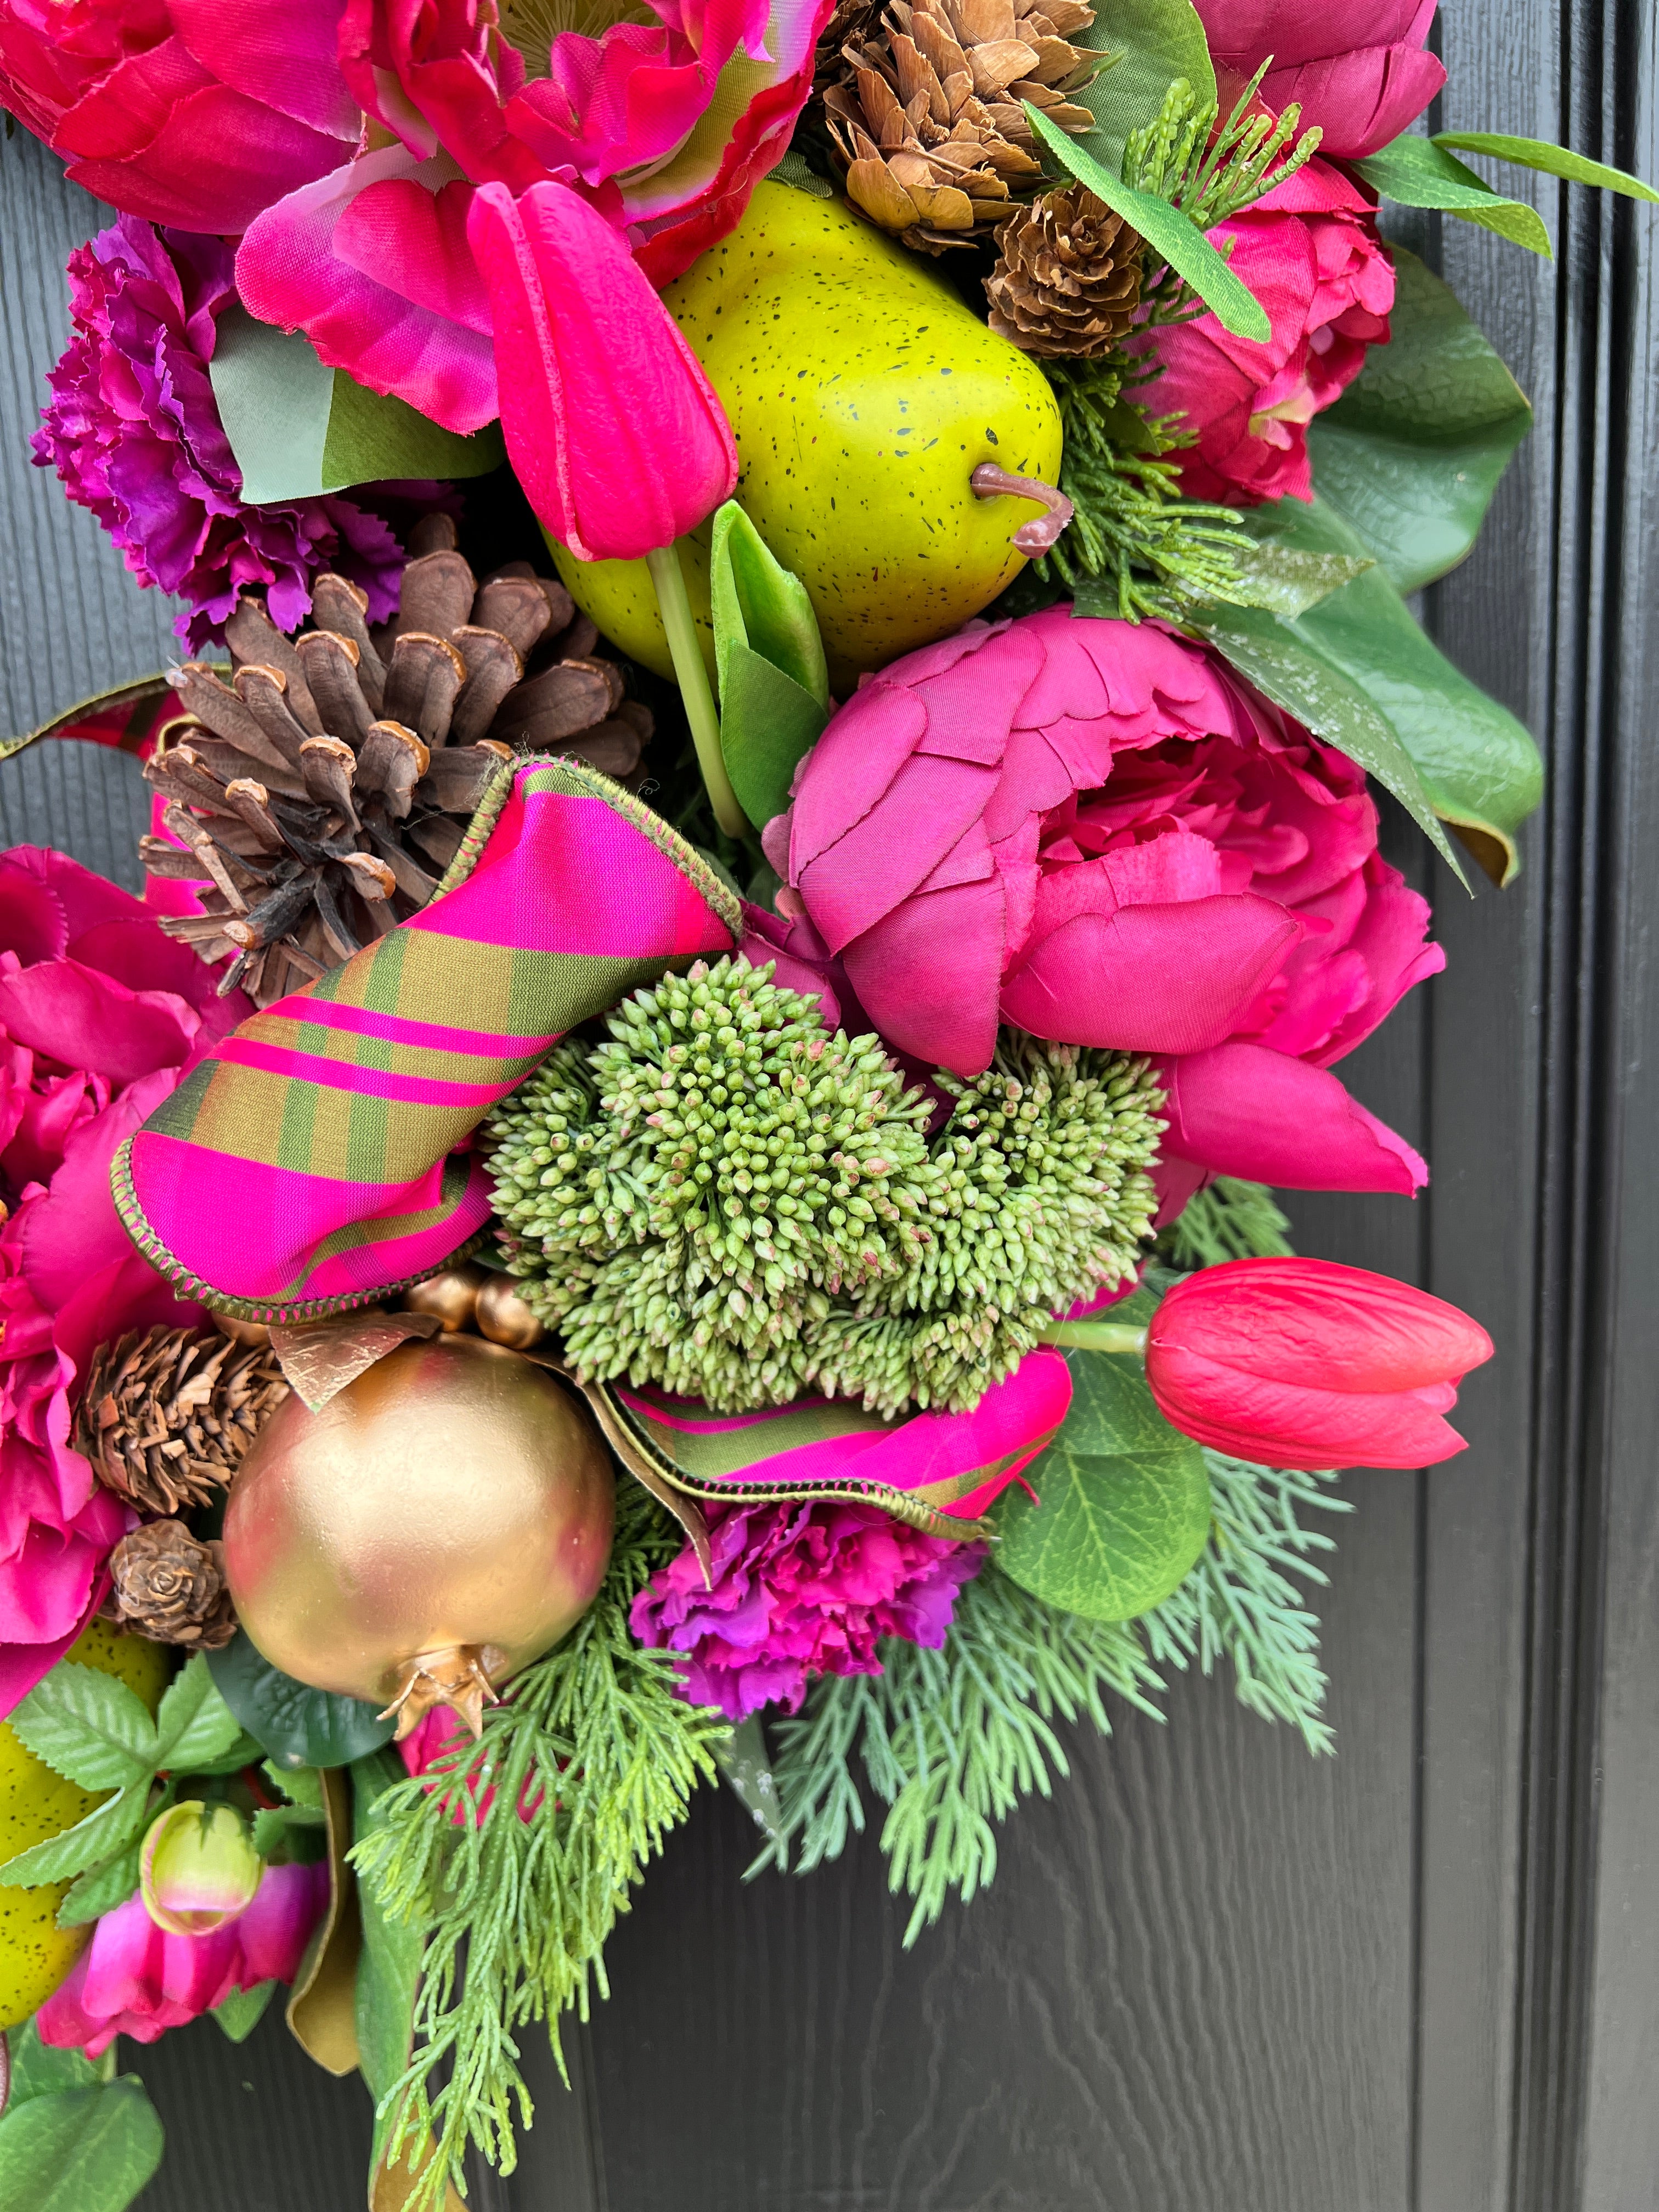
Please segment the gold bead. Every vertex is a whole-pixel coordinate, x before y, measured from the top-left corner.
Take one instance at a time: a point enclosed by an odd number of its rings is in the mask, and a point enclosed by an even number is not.
[[[401,1304],[407,1310],[434,1315],[438,1318],[447,1334],[454,1334],[472,1326],[479,1292],[487,1279],[485,1270],[469,1263],[447,1268],[412,1286],[402,1295]]]
[[[527,1351],[541,1341],[546,1333],[544,1323],[516,1291],[513,1278],[498,1273],[491,1273],[478,1292],[476,1310],[477,1327],[485,1338],[516,1351]]]

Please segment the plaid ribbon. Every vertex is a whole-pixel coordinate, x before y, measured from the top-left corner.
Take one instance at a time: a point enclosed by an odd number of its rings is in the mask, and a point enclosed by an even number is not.
[[[210,1308],[264,1322],[313,1318],[376,1299],[429,1273],[472,1243],[489,1219],[489,1178],[470,1145],[475,1126],[565,1032],[672,969],[730,951],[742,928],[738,902],[689,846],[631,794],[576,761],[504,763],[431,903],[337,969],[249,1018],[195,1070],[116,1157],[112,1182],[118,1211],[138,1249],[171,1281]]]

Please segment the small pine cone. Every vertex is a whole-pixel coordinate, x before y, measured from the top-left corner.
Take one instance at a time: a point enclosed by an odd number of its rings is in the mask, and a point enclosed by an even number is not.
[[[228,1644],[236,1632],[237,1620],[222,1570],[222,1546],[198,1541],[179,1521],[168,1519],[144,1525],[117,1544],[108,1563],[114,1586],[107,1611],[118,1624],[155,1642],[216,1650]]]
[[[142,1512],[168,1516],[206,1503],[229,1481],[266,1417],[289,1395],[289,1386],[269,1346],[240,1344],[215,1332],[157,1328],[101,1347],[94,1361],[77,1413],[76,1446],[90,1460],[100,1483]]]
[[[991,328],[1029,353],[1048,358],[1091,359],[1106,355],[1128,334],[1141,294],[1143,240],[1116,214],[1080,184],[1043,195],[1031,207],[1008,216],[996,233],[1000,258],[985,283]]]
[[[201,884],[202,913],[165,918],[161,926],[211,963],[229,958],[219,988],[242,988],[262,1007],[314,980],[426,905],[459,848],[483,791],[505,759],[543,750],[580,757],[621,781],[634,777],[653,726],[649,708],[625,696],[622,669],[596,653],[599,635],[561,584],[514,562],[479,581],[456,548],[453,522],[436,514],[416,526],[396,619],[371,633],[362,592],[337,575],[319,576],[313,589],[313,629],[289,639],[252,597],[244,597],[226,624],[232,681],[208,665],[190,661],[170,676],[183,711],[165,726],[144,775],[164,797],[163,835],[143,837],[139,852],[150,875]]]
[[[1072,43],[1072,34],[1092,24],[1095,10],[1083,0],[895,0],[884,9],[849,0],[834,16],[820,50],[818,72],[825,116],[851,200],[872,222],[912,247],[934,254],[989,232],[1018,199],[1039,188],[1042,172],[1024,108],[1029,101],[1061,130],[1077,136],[1094,128],[1093,114],[1068,97],[1091,81],[1102,58]]]

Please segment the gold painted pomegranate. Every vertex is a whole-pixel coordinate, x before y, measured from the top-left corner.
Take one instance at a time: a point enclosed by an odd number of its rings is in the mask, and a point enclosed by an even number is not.
[[[277,1407],[241,1464],[231,1491],[223,1528],[225,1571],[243,1627],[270,1663],[309,1686],[396,1708],[403,1735],[433,1704],[449,1703],[476,1731],[495,1686],[553,1646],[594,1600],[608,1561],[614,1522],[614,1482],[607,1454],[585,1409],[532,1362],[477,1337],[449,1335],[405,1344],[374,1364],[313,1414],[296,1394]]]

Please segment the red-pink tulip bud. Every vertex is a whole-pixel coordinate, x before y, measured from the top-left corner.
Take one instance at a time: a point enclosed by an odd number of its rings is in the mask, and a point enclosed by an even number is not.
[[[500,182],[478,186],[469,215],[466,236],[489,295],[503,433],[513,466],[540,521],[580,559],[638,558],[665,546],[706,519],[733,490],[738,465],[730,426],[701,366],[614,228],[567,186],[550,179],[514,196]]]
[[[1146,1374],[1153,1395],[1170,1424],[1204,1444],[1243,1459],[1304,1469],[1360,1466],[1414,1468],[1433,1464],[1464,1448],[1464,1441],[1442,1417],[1455,1403],[1457,1382],[1492,1353],[1492,1340],[1478,1324],[1450,1304],[1392,1279],[1335,1263],[1292,1258],[1246,1260],[1202,1269],[1176,1285],[1162,1302],[1148,1331]]]
[[[140,1865],[142,1899],[151,1920],[167,1934],[196,1936],[214,1931],[239,1917],[253,1900],[266,1870],[242,1820],[231,1807],[185,1800],[155,1819],[143,1840]]]

